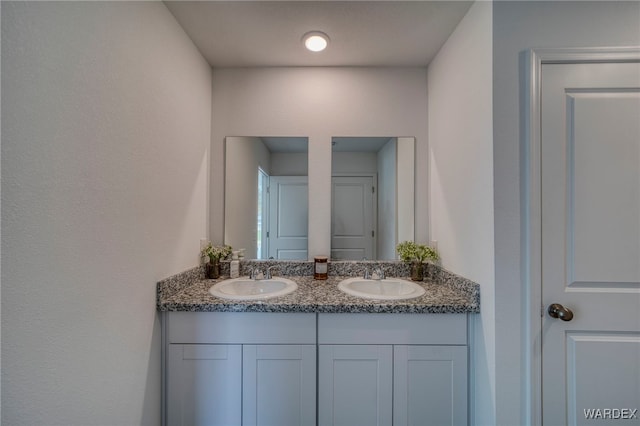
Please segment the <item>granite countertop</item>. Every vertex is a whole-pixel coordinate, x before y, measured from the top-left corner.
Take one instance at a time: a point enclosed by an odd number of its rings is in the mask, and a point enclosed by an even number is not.
[[[296,312],[319,313],[479,313],[479,285],[449,272],[441,268],[431,272],[423,282],[419,282],[426,290],[425,295],[417,298],[394,301],[361,299],[341,292],[337,286],[342,279],[359,275],[330,275],[328,280],[314,280],[312,276],[285,275],[298,284],[298,289],[289,295],[258,301],[239,301],[222,299],[212,296],[208,290],[214,284],[229,277],[224,275],[217,280],[205,280],[200,267],[194,269],[159,282],[157,288],[157,307],[159,311],[216,312]]]

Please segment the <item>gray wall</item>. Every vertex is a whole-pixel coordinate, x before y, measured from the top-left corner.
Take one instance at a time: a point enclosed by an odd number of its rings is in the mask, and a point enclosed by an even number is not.
[[[640,46],[640,2],[494,2],[493,26],[493,86],[495,233],[495,283],[496,327],[496,380],[497,424],[524,424],[520,414],[527,412],[523,402],[525,395],[521,392],[523,384],[523,372],[521,344],[522,335],[522,301],[520,257],[521,253],[520,222],[521,182],[520,115],[521,88],[519,61],[521,53],[529,48],[619,46]]]
[[[438,241],[443,267],[480,283],[482,299],[480,315],[474,315],[472,395],[475,404],[471,414],[476,424],[495,425],[495,315],[494,292],[493,214],[492,109],[492,4],[488,2],[477,2],[471,8],[428,68],[429,109],[430,189],[430,202],[432,238]]]
[[[155,307],[155,281],[198,264],[199,239],[207,234],[207,198],[211,111],[211,69],[162,3],[59,2],[4,2],[2,12],[2,425],[158,425],[160,421],[160,329]]]

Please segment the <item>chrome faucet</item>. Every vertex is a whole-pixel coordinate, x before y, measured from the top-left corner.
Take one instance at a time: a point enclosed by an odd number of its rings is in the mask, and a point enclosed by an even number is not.
[[[382,268],[383,267],[379,267],[375,269],[374,272],[378,277],[378,280],[384,280],[385,278],[385,274]]]
[[[266,268],[263,274],[263,278],[269,280],[267,279],[272,279],[271,269],[275,267],[277,267],[277,265],[273,265],[271,266]]]
[[[249,271],[249,279],[253,280],[257,280],[258,278],[259,269],[256,267],[254,268],[250,268]]]
[[[364,275],[364,279],[368,280],[373,279],[373,274],[377,275],[377,280],[384,280],[385,278],[385,274],[382,268],[383,267],[379,267],[371,268],[365,265]],[[373,273],[372,271],[373,268]]]
[[[369,267],[365,265],[364,268],[365,268],[364,273],[363,279],[367,280],[371,279],[371,272]]]

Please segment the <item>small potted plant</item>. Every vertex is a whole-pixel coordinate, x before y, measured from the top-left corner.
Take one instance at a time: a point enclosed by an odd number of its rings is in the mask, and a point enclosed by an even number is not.
[[[396,248],[401,260],[411,265],[411,279],[415,281],[422,281],[424,277],[423,266],[423,262],[426,260],[437,261],[439,258],[437,251],[433,248],[426,245],[416,243],[412,241],[405,241],[398,244]]]
[[[217,279],[220,275],[220,260],[224,260],[230,256],[232,252],[232,247],[227,245],[219,246],[214,246],[210,243],[200,252],[205,266],[205,276],[209,279]]]

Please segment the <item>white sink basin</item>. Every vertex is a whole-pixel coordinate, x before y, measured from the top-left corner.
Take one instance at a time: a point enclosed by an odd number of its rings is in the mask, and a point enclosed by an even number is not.
[[[209,290],[210,294],[216,297],[233,300],[261,300],[285,295],[291,293],[297,289],[297,284],[291,280],[281,277],[264,280],[255,280],[244,277],[239,278],[228,279],[215,284]]]
[[[378,280],[359,278],[350,278],[342,281],[338,284],[338,288],[345,293],[354,296],[367,299],[386,300],[401,300],[414,298],[422,296],[425,292],[424,288],[413,282],[397,278],[389,278],[382,280]]]

